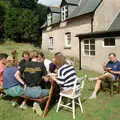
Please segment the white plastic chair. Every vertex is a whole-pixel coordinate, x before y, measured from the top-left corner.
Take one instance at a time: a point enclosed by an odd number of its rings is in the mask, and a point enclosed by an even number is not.
[[[60,96],[57,107],[56,112],[58,112],[60,107],[61,106],[71,109],[73,113],[73,119],[75,119],[75,103],[79,105],[82,113],[83,111],[83,110],[80,98],[81,90],[83,89],[84,85],[84,81],[87,77],[87,75],[82,76],[84,77],[77,78],[75,79],[74,86],[73,86],[71,94],[70,94],[66,91],[65,93],[64,91],[60,92]],[[63,104],[61,103],[62,97],[65,97],[72,100],[72,107],[70,107],[71,102],[67,103],[68,104]],[[76,98],[78,101],[79,102],[75,102]]]

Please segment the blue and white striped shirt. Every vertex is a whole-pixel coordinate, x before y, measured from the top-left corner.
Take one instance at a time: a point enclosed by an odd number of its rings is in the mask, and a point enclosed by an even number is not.
[[[76,76],[76,74],[75,70],[73,66],[69,64],[65,64],[60,68],[58,70],[58,77],[56,82],[60,85],[60,89],[64,89],[63,90],[72,88],[73,87]]]

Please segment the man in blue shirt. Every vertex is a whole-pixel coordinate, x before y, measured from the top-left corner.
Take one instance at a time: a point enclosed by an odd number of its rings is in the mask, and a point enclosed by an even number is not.
[[[90,95],[90,99],[92,99],[96,98],[96,95],[98,91],[100,88],[100,86],[101,82],[107,79],[112,80],[117,80],[120,74],[120,62],[117,60],[116,55],[115,53],[109,53],[108,58],[109,56],[109,62],[108,60],[107,64],[104,65],[104,69],[105,73],[103,75],[93,78],[89,78],[89,80],[96,80],[96,82],[94,90],[91,96]]]

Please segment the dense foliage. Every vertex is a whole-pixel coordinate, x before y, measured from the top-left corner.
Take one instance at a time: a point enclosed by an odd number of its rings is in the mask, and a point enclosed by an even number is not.
[[[46,19],[47,11],[48,8],[46,6],[36,3],[39,1],[37,0],[1,0],[0,5],[0,37],[3,37],[11,39],[9,40],[14,40],[17,42],[24,42],[37,43],[38,46],[38,42],[40,47],[41,39],[41,30],[40,28],[44,23]]]

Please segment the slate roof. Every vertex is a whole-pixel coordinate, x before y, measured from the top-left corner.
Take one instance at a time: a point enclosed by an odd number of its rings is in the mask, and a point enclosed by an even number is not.
[[[78,4],[80,0],[65,0],[67,3],[72,4]]]
[[[112,24],[111,25],[108,30],[111,31],[120,30],[120,12],[119,12],[116,17]]]
[[[74,11],[69,15],[67,19],[75,18],[76,17],[86,14],[90,13],[95,11],[98,6],[101,2],[103,0],[80,0],[82,1],[78,0],[64,0],[64,1],[62,0],[62,2],[61,3],[65,1],[66,3],[69,4],[76,4],[77,5]],[[61,22],[60,21],[60,8],[58,7],[50,7],[51,12],[56,13],[58,13],[59,15],[59,16],[57,15],[56,17],[55,15],[52,21],[52,24],[51,25]]]
[[[60,8],[58,7],[51,7],[49,8],[51,12],[58,13],[60,13]]]
[[[82,0],[81,3],[73,12],[68,18],[72,18],[83,15],[89,13],[94,12],[99,4],[101,3],[101,0]]]

